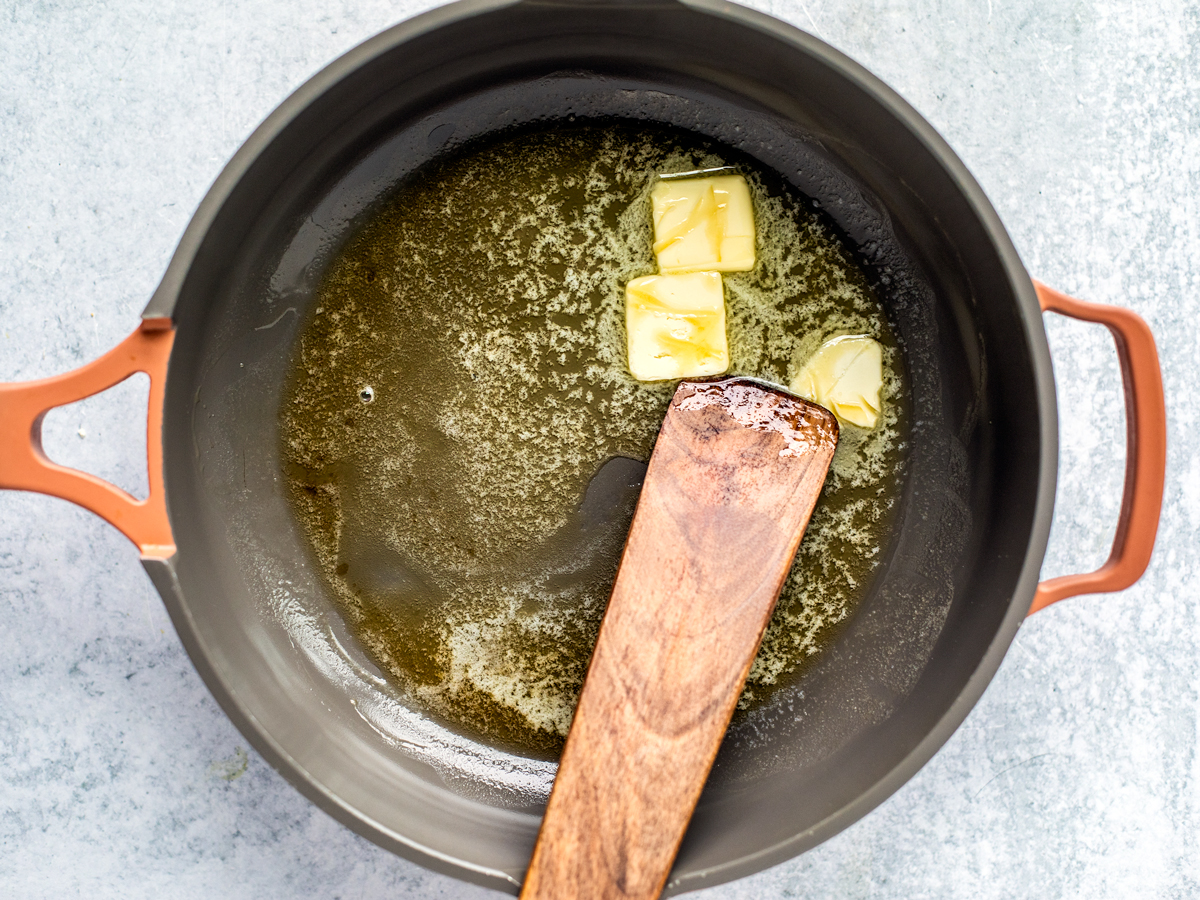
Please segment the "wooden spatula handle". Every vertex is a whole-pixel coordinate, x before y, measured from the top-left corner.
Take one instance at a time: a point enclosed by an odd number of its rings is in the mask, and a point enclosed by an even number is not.
[[[525,900],[571,900],[579,898],[656,898],[661,892],[825,478],[837,439],[837,422],[827,410],[744,378],[680,385],[669,407],[651,461],[521,897]]]

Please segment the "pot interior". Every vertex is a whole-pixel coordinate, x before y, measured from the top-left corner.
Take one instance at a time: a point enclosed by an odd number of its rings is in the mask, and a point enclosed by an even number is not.
[[[747,874],[803,851],[851,823],[901,785],[951,733],[987,684],[1029,602],[1044,547],[1053,488],[1053,395],[1036,303],[1015,253],[979,190],[924,122],[874,80],[818,41],[749,12],[716,13],[676,4],[452,6],[386,32],[331,66],[265,122],[214,188],[211,222],[198,222],[177,294],[167,297],[179,328],[168,382],[165,432],[168,498],[179,551],[168,574],[152,571],[190,652],[219,700],[260,751],[314,801],[371,839],[434,868],[510,891],[521,882],[555,765],[495,750],[456,734],[395,701],[351,638],[321,586],[284,494],[277,414],[299,330],[327,265],[355,230],[414,170],[476,138],[523,126],[612,119],[670,124],[728,146],[788,180],[823,210],[860,257],[903,348],[911,389],[912,425],[903,493],[892,536],[870,592],[833,646],[793,684],[728,733],[672,874],[669,891],[688,890]]]

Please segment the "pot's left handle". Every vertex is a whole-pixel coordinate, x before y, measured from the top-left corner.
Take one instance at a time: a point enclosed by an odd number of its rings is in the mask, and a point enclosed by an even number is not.
[[[169,317],[143,319],[138,329],[111,351],[74,371],[37,381],[0,384],[0,488],[33,491],[69,500],[103,517],[137,545],[144,559],[167,559],[176,549],[167,513],[164,489],[162,429],[165,378],[175,330]],[[140,371],[150,377],[147,430],[148,496],[142,501],[94,475],[56,464],[45,456],[41,439],[42,420],[49,410],[102,392]]]

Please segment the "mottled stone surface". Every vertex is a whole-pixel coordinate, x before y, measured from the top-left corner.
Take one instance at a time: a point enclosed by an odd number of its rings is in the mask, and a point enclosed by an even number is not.
[[[1196,404],[1200,247],[1200,2],[1185,0],[1078,3],[987,0],[756,0],[754,4],[825,38],[889,82],[940,130],[987,190],[1032,274],[1081,297],[1131,306],[1152,322],[1163,358],[1172,439],[1167,497],[1155,560],[1141,584],[1119,595],[1079,598],[1040,614],[1022,628],[998,675],[962,728],[917,776],[872,814],[812,852],[760,875],[701,893],[705,898],[1179,898],[1200,896],[1200,623],[1197,616],[1200,454]],[[417,868],[358,837],[309,804],[253,752],[216,706],[193,669],[128,541],[91,515],[56,499],[2,492],[0,503],[0,895],[18,898],[413,898],[499,896]],[[259,120],[307,77],[365,37],[432,4],[375,0],[268,0],[199,4],[114,0],[104,4],[4,0],[0,19],[0,382],[61,373],[103,352],[130,331],[206,187]],[[1114,529],[1124,455],[1116,356],[1103,329],[1048,320],[1062,406],[1060,496],[1044,575],[1087,569],[1102,561]],[[46,438],[50,454],[136,489],[146,481],[139,458],[145,385],[132,384],[49,417]]]

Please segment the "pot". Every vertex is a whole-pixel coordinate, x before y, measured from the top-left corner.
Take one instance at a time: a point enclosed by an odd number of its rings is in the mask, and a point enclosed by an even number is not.
[[[279,489],[276,411],[293,343],[325,263],[376,202],[418,166],[476,136],[531,121],[618,116],[680,125],[736,148],[779,172],[820,205],[859,252],[904,346],[914,407],[910,459],[894,536],[870,593],[837,642],[792,690],[729,734],[672,873],[668,893],[694,889],[747,875],[808,849],[855,821],[897,789],[943,744],[979,698],[1026,614],[1071,594],[1125,588],[1148,564],[1161,503],[1165,462],[1165,410],[1154,342],[1144,322],[1128,311],[1082,303],[1032,283],[980,187],[930,126],[878,80],[819,40],[765,16],[717,2],[541,0],[506,3],[466,1],[415,18],[357,47],[298,90],[246,142],[203,201],[134,334],[103,358],[63,377],[0,387],[0,486],[54,494],[99,513],[135,542],[187,649],[214,696],[259,752],[317,804],[363,835],[426,866],[500,889],[514,890],[528,860],[553,766],[476,746],[389,702],[361,671],[319,589]],[[1129,457],[1121,519],[1110,561],[1099,572],[1036,584],[1053,511],[1057,416],[1042,308],[1102,323],[1115,333],[1126,384]],[[139,370],[151,376],[148,422],[149,497],[141,502],[91,476],[48,463],[39,446],[44,411],[103,390]]]

